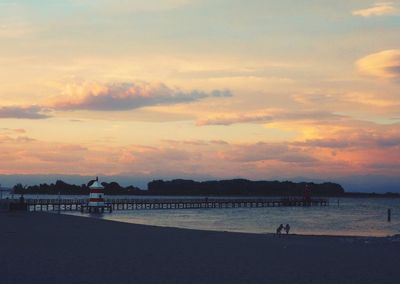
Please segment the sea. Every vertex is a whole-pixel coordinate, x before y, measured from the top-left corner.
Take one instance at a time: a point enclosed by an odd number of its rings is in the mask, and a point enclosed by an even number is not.
[[[223,209],[170,209],[113,211],[112,213],[94,214],[75,212],[62,213],[67,214],[135,224],[203,230],[255,233],[261,234],[268,233],[274,233],[280,224],[289,224],[291,228],[290,233],[309,235],[358,236],[384,237],[400,234],[400,199],[394,198],[329,198],[330,206],[292,207],[235,208]],[[25,198],[59,198],[54,195],[26,195]],[[391,223],[387,220],[388,209],[391,209]],[[60,196],[60,198],[82,198],[82,196]],[[121,196],[118,198],[147,198],[139,196],[134,197]],[[199,198],[186,196],[180,198]],[[169,198],[160,196],[152,198]],[[2,197],[7,199],[7,194]]]

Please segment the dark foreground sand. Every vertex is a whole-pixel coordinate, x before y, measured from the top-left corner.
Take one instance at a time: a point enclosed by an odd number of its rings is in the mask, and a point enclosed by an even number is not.
[[[293,236],[278,238],[271,235],[265,235],[199,231],[136,225],[78,217],[43,213],[14,213],[0,212],[0,283],[189,283],[384,283],[400,283],[400,242],[395,238],[356,238],[334,237]]]

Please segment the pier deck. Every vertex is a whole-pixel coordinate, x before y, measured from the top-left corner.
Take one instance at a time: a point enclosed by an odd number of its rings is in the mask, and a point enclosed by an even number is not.
[[[325,206],[329,205],[329,199],[315,198],[308,200],[302,199],[274,198],[196,198],[188,199],[184,198],[146,199],[109,199],[106,199],[106,206],[114,210],[140,210],[163,209],[191,209],[224,208],[249,208],[272,207],[281,207],[285,206],[289,207],[312,206]],[[28,211],[82,211],[87,207],[88,199],[25,199]]]

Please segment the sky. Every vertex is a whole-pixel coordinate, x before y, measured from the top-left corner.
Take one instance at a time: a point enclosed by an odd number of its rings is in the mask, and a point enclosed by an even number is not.
[[[128,0],[0,0],[0,175],[57,175],[162,177],[167,178],[190,177],[266,179],[304,177],[322,180],[338,180],[345,177],[366,175],[392,178],[400,175],[400,1],[328,0],[271,1],[267,0]]]

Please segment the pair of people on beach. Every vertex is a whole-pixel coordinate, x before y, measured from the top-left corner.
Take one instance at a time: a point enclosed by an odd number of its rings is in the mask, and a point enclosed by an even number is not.
[[[276,233],[276,235],[279,236],[282,234],[282,230],[285,230],[286,234],[289,234],[290,229],[290,225],[288,224],[285,225],[287,226],[283,226],[283,224],[279,224],[281,225],[277,228]]]

